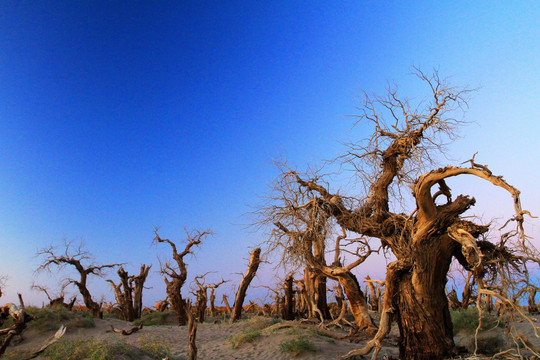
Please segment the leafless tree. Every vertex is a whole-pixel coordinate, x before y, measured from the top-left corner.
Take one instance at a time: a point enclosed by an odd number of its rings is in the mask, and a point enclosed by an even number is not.
[[[176,264],[170,262],[166,262],[161,265],[161,273],[165,276],[164,280],[166,284],[167,296],[172,306],[177,313],[179,325],[185,325],[187,320],[186,315],[186,305],[181,293],[181,290],[187,278],[187,265],[184,260],[185,255],[192,254],[192,249],[200,244],[205,237],[212,233],[208,230],[204,231],[194,230],[190,232],[186,231],[187,238],[186,240],[187,244],[182,252],[178,252],[177,248],[175,243],[168,239],[162,239],[158,234],[158,229],[155,227],[155,236],[154,241],[158,243],[165,243],[169,244],[173,253],[173,259]]]
[[[46,295],[49,300],[49,306],[61,306],[65,307],[70,310],[72,309],[75,303],[77,297],[75,295],[68,304],[64,302],[65,296],[65,289],[70,283],[65,283],[61,285],[60,294],[57,296],[51,297],[47,288],[46,287],[35,284],[32,285],[32,289],[37,290],[42,292]]]
[[[224,283],[229,282],[222,279],[219,283],[207,284],[205,281],[205,276],[212,272],[208,272],[204,274],[196,276],[194,279],[195,284],[197,285],[197,289],[193,292],[196,297],[196,320],[200,323],[204,323],[205,313],[207,308],[208,296],[208,289],[211,289],[212,295],[214,292],[214,290]],[[213,307],[213,300],[211,303],[211,307]]]
[[[270,251],[282,251],[282,263],[305,263],[307,267],[304,278],[304,288],[307,294],[308,304],[312,309],[313,313],[318,313],[321,318],[327,318],[322,312],[326,303],[326,277],[334,279],[342,285],[349,301],[352,314],[359,329],[371,335],[375,334],[377,329],[369,315],[366,299],[358,281],[352,270],[364,262],[369,255],[380,250],[372,249],[368,238],[362,237],[352,239],[347,236],[345,227],[341,227],[341,232],[335,233],[331,217],[326,208],[310,189],[300,186],[296,182],[296,173],[284,166],[282,174],[276,181],[270,198],[271,203],[261,209],[263,225],[272,223],[275,227],[272,231],[270,239],[268,243]],[[331,247],[334,254],[334,260],[331,265],[327,265],[325,257],[327,247]],[[343,264],[342,254],[354,255],[354,260],[349,264]],[[324,302],[317,301],[324,297]]]
[[[140,274],[136,276],[129,276],[122,266],[121,266],[117,272],[121,282],[117,285],[111,280],[107,280],[111,285],[115,292],[115,298],[122,314],[123,319],[130,322],[141,317],[142,309],[142,294],[144,287],[144,283],[148,275],[151,266],[141,265]]]
[[[396,321],[400,330],[399,346],[401,359],[439,359],[451,356],[454,350],[452,326],[445,289],[446,278],[451,261],[455,257],[463,267],[481,273],[489,270],[490,263],[498,271],[510,263],[519,268],[522,274],[528,263],[538,263],[537,253],[527,239],[523,230],[524,215],[531,215],[521,207],[519,191],[500,176],[495,175],[484,165],[477,163],[473,157],[466,166],[447,166],[427,172],[428,166],[433,166],[437,153],[444,153],[446,140],[453,139],[456,128],[463,122],[456,118],[457,111],[465,107],[469,91],[451,86],[435,72],[429,76],[417,70],[417,75],[427,86],[429,93],[428,99],[415,105],[399,95],[396,89],[391,87],[385,97],[366,96],[361,111],[359,121],[371,123],[373,127],[372,137],[359,142],[348,144],[348,151],[339,159],[342,166],[353,170],[359,184],[365,185],[365,192],[353,197],[348,197],[333,189],[319,177],[309,178],[295,171],[289,171],[284,175],[291,185],[311,195],[310,205],[318,211],[317,217],[326,216],[348,231],[369,239],[379,239],[383,247],[390,250],[398,260],[388,264],[385,282],[384,302],[378,332],[365,348],[350,353],[345,358],[367,354],[373,350],[375,357],[380,349],[380,341],[389,333],[392,316]],[[471,175],[507,191],[511,196],[515,214],[510,221],[518,225],[494,244],[481,236],[490,228],[488,224],[479,224],[464,218],[463,214],[475,204],[475,198],[463,195],[453,196],[446,181],[449,177]],[[397,202],[404,209],[407,203],[402,200],[408,185],[416,206],[405,214],[392,209]],[[479,296],[508,297],[492,287],[478,285]],[[504,277],[500,276],[496,279],[503,282],[504,289]],[[438,191],[431,190],[438,184]]]
[[[251,282],[255,276],[261,261],[260,258],[261,249],[256,247],[251,253],[247,271],[243,277],[237,292],[232,313],[230,322],[232,323],[240,319],[242,310],[243,304],[247,290]]]
[[[76,286],[81,294],[86,307],[92,312],[93,316],[101,316],[100,305],[93,300],[87,285],[88,275],[103,277],[105,269],[113,268],[123,264],[116,264],[96,265],[92,263],[93,259],[89,253],[83,249],[83,244],[79,244],[75,249],[70,242],[65,242],[63,248],[63,252],[52,246],[41,250],[36,254],[43,259],[42,264],[38,267],[37,272],[47,271],[51,273],[51,267],[55,267],[60,270],[68,266],[75,268],[79,275],[79,279],[67,278],[63,285],[68,285],[72,284]]]

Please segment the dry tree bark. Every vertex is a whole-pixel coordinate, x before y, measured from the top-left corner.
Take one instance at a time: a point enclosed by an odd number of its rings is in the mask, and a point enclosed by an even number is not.
[[[184,250],[182,252],[178,252],[175,243],[168,239],[163,239],[159,237],[157,228],[154,229],[155,236],[154,240],[158,243],[168,243],[172,249],[174,262],[176,262],[176,267],[169,262],[162,264],[161,269],[161,273],[165,275],[164,280],[166,284],[167,296],[173,308],[177,313],[179,325],[185,325],[187,320],[186,315],[185,302],[182,297],[181,290],[187,278],[187,267],[184,261],[185,256],[192,253],[192,248],[199,245],[205,237],[212,233],[209,231],[203,231],[195,230],[191,232],[186,231],[187,237],[187,243]]]
[[[37,271],[50,271],[53,265],[61,269],[66,266],[72,266],[79,274],[79,280],[67,278],[63,286],[71,284],[75,285],[78,289],[83,298],[84,304],[92,313],[96,317],[102,317],[99,304],[93,300],[87,286],[88,275],[93,275],[103,277],[105,269],[123,265],[121,264],[115,264],[97,265],[91,264],[83,266],[83,262],[91,260],[90,254],[82,248],[82,244],[72,251],[71,247],[71,243],[67,242],[64,245],[64,252],[60,255],[53,246],[40,250],[37,254],[38,257],[43,257],[43,263],[38,267]]]
[[[232,323],[240,319],[244,301],[248,287],[255,276],[261,261],[260,258],[261,249],[256,247],[251,253],[249,261],[248,268],[241,282],[237,291],[233,309],[230,322]],[[226,304],[228,308],[228,301]]]
[[[452,259],[456,259],[467,270],[491,269],[506,271],[503,264],[510,263],[519,268],[526,268],[528,262],[540,263],[537,252],[528,242],[523,229],[523,217],[531,214],[521,208],[519,191],[499,176],[495,176],[487,167],[470,160],[470,167],[448,166],[426,172],[426,168],[432,161],[434,152],[443,150],[444,135],[452,139],[455,128],[462,123],[454,118],[452,111],[465,106],[468,91],[449,86],[435,71],[431,77],[417,70],[417,75],[427,86],[430,92],[430,102],[412,106],[408,99],[400,98],[396,90],[390,88],[386,97],[366,97],[359,118],[373,123],[373,134],[369,139],[348,145],[348,151],[339,159],[343,166],[351,166],[366,187],[365,195],[354,198],[333,192],[317,173],[310,178],[289,169],[284,170],[277,184],[277,195],[270,196],[273,201],[282,201],[278,211],[265,211],[274,217],[269,221],[282,223],[293,236],[286,250],[299,252],[316,266],[308,247],[319,237],[328,236],[329,224],[336,223],[344,229],[365,239],[379,239],[383,247],[390,250],[397,260],[388,265],[383,307],[378,331],[364,349],[351,352],[345,358],[374,352],[375,358],[380,348],[380,343],[389,331],[392,317],[396,320],[400,330],[399,347],[401,359],[438,359],[452,357],[454,349],[452,326],[445,289],[446,279]],[[463,195],[453,196],[446,182],[449,177],[473,176],[508,192],[512,197],[515,215],[510,221],[517,224],[516,229],[507,233],[497,244],[477,239],[488,231],[489,225],[477,224],[461,216],[475,204],[475,198]],[[398,201],[406,185],[412,187],[416,208],[407,215],[391,211],[391,201]],[[497,250],[487,262],[488,243]],[[494,296],[479,287],[479,295]],[[441,195],[445,202],[436,202]]]

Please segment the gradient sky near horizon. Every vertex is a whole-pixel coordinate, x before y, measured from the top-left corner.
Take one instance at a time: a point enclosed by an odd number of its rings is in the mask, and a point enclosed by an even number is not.
[[[227,274],[244,271],[250,247],[264,240],[263,234],[246,227],[246,216],[261,200],[277,172],[271,161],[282,156],[299,168],[337,155],[342,147],[339,142],[367,136],[346,115],[356,114],[360,90],[382,94],[389,81],[398,83],[403,94],[422,95],[417,79],[410,75],[412,65],[428,71],[436,67],[455,84],[477,88],[465,118],[474,123],[461,129],[463,138],[450,146],[451,164],[460,164],[478,151],[477,160],[522,190],[523,207],[540,215],[539,166],[540,102],[540,3],[533,1],[510,2],[494,1],[349,1],[304,2],[294,1],[0,1],[0,273],[9,275],[2,302],[15,300],[20,291],[30,303],[40,304],[45,297],[29,290],[39,259],[33,257],[37,250],[52,244],[61,245],[63,240],[83,240],[98,263],[128,262],[127,271],[135,273],[141,263],[154,263],[145,302],[150,303],[165,298],[156,255],[166,260],[169,248],[152,246],[153,226],[159,226],[161,237],[182,240],[184,228],[212,228],[214,233],[189,262],[190,276],[213,270],[238,283],[240,276]],[[478,198],[478,212],[486,218],[497,217],[499,208],[512,209],[511,198],[474,180],[463,191]],[[103,294],[112,299],[110,287],[101,280],[93,280],[96,298]],[[268,284],[275,280],[272,267],[265,265],[257,281]],[[527,224],[538,246],[538,219]],[[37,282],[53,281],[42,275]]]

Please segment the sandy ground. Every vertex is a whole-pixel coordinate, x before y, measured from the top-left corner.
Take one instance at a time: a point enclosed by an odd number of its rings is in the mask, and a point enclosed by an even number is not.
[[[231,325],[227,322],[199,324],[197,333],[198,359],[291,359],[295,358],[308,359],[335,359],[353,349],[359,348],[364,345],[366,341],[362,341],[358,344],[342,340],[335,340],[304,329],[283,329],[270,333],[264,332],[258,339],[251,343],[244,343],[234,350],[229,340],[234,335],[244,333],[252,329],[256,319],[247,319]],[[129,336],[125,336],[108,331],[111,325],[119,329],[128,329],[132,326],[126,322],[115,319],[99,320],[95,319],[96,328],[74,329],[67,330],[64,339],[84,338],[106,339],[110,341],[123,341],[137,347],[145,339],[169,344],[173,355],[177,357],[187,358],[187,351],[188,335],[186,327],[172,326],[146,326],[138,332]],[[284,341],[298,337],[300,335],[306,337],[315,344],[315,352],[306,353],[297,357],[279,350],[280,344]],[[6,353],[36,350],[46,338],[52,335],[55,331],[45,334],[39,334],[32,330],[28,330],[25,334],[25,340],[20,344],[10,347]],[[397,329],[394,325],[392,331],[383,344],[383,348],[379,354],[378,359],[398,359],[397,338]],[[534,334],[531,326],[524,323],[516,323],[516,327],[537,345],[540,345],[538,339],[534,340]],[[471,343],[471,336],[456,336],[456,343],[463,346]],[[540,325],[540,317],[536,316],[536,326]],[[141,359],[151,359],[141,354]],[[43,356],[37,359],[45,359]],[[480,357],[486,359],[490,357]]]

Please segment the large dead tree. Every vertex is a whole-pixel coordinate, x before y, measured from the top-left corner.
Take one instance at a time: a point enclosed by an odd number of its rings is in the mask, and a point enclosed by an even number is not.
[[[114,264],[98,265],[92,264],[92,258],[88,252],[83,249],[82,243],[76,249],[72,249],[72,244],[67,241],[64,245],[64,252],[60,253],[56,248],[52,246],[41,250],[37,253],[37,256],[43,258],[43,263],[38,267],[37,272],[46,271],[50,271],[53,266],[60,270],[68,266],[73,267],[79,275],[79,279],[66,278],[64,285],[75,285],[78,289],[83,298],[84,304],[92,313],[96,317],[101,317],[100,305],[92,299],[91,293],[88,289],[87,284],[88,276],[92,275],[96,276],[103,277],[105,269],[113,268],[123,264]],[[85,266],[84,262],[91,262]]]
[[[256,247],[251,253],[247,271],[243,278],[237,291],[233,309],[230,322],[232,323],[240,319],[244,301],[248,287],[255,276],[261,261],[260,258],[261,249]]]
[[[185,256],[192,253],[192,249],[200,244],[205,237],[212,233],[209,231],[203,231],[195,230],[190,232],[186,231],[187,239],[187,244],[182,252],[178,252],[177,248],[175,243],[168,239],[163,239],[159,237],[157,228],[156,227],[154,240],[158,243],[166,243],[170,245],[173,253],[173,259],[176,264],[174,265],[170,262],[165,262],[161,267],[161,273],[165,276],[164,279],[166,286],[167,296],[173,308],[177,313],[179,325],[186,325],[187,320],[186,316],[185,301],[182,296],[181,290],[187,278],[187,265],[184,260]]]
[[[384,303],[378,332],[365,348],[351,353],[347,357],[366,354],[374,350],[374,357],[380,349],[380,341],[388,334],[392,317],[396,320],[400,331],[399,346],[401,359],[440,359],[452,356],[454,349],[452,326],[445,289],[446,278],[452,259],[456,258],[464,268],[478,271],[492,261],[502,264],[512,259],[516,267],[524,268],[530,262],[538,262],[537,253],[532,249],[523,232],[523,217],[529,213],[522,209],[518,190],[490,171],[488,167],[471,160],[469,166],[448,166],[425,172],[438,151],[443,149],[445,136],[452,137],[460,122],[454,118],[453,111],[466,105],[467,91],[451,87],[435,73],[430,77],[418,71],[418,77],[427,84],[431,99],[419,105],[411,105],[408,100],[399,96],[396,90],[390,88],[386,97],[366,97],[359,120],[374,124],[372,136],[366,140],[350,144],[341,164],[351,168],[365,187],[365,193],[350,198],[333,190],[318,177],[310,178],[291,170],[284,174],[291,185],[308,192],[312,195],[309,206],[324,214],[348,231],[369,238],[379,239],[383,247],[390,250],[397,260],[388,265],[385,283]],[[518,226],[494,244],[482,238],[490,226],[475,223],[462,215],[475,204],[475,198],[463,195],[453,196],[446,180],[452,177],[461,177],[466,175],[474,176],[510,193],[515,214],[512,219]],[[403,186],[410,186],[416,207],[406,214],[391,209],[405,192]],[[479,287],[479,295],[492,296],[497,292]],[[484,252],[493,247],[496,251]]]

